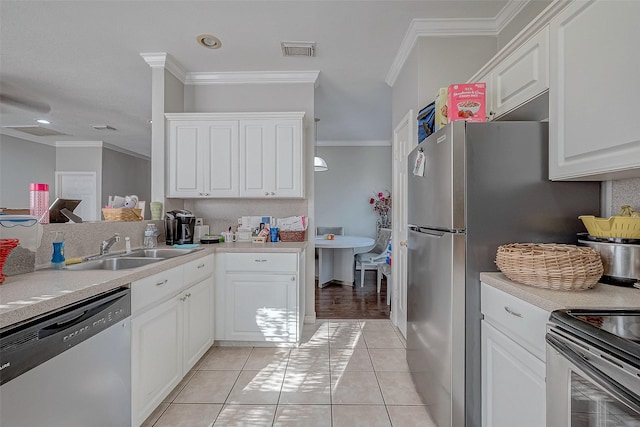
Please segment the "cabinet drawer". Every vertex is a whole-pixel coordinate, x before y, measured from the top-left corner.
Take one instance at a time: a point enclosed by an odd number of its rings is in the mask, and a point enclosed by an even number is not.
[[[297,272],[297,254],[293,253],[232,253],[226,255],[226,271],[245,272]]]
[[[184,271],[184,281],[185,285],[197,282],[204,278],[213,274],[214,266],[213,256],[211,255],[195,260],[183,265]]]
[[[134,315],[141,310],[165,299],[171,295],[176,294],[183,288],[183,267],[177,267],[172,269],[153,275],[137,281],[133,282],[131,287],[132,311]]]
[[[482,283],[481,294],[481,311],[487,321],[502,332],[524,347],[542,361],[546,361],[545,350],[545,342],[546,326],[550,313],[529,303],[500,290]]]

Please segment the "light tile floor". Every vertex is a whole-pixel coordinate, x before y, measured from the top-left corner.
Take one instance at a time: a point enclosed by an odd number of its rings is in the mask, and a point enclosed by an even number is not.
[[[413,385],[406,361],[404,339],[388,320],[319,320],[313,325],[305,325],[301,344],[298,348],[212,347],[165,400],[144,423],[143,427],[196,426],[211,426],[338,427],[436,427]]]

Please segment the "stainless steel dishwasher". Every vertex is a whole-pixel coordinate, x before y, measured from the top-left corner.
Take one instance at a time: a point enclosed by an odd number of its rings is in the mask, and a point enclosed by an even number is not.
[[[131,422],[131,326],[130,322],[131,304],[130,289],[120,288],[115,290],[93,297],[17,325],[0,330],[0,426],[5,427],[74,427],[129,426]]]

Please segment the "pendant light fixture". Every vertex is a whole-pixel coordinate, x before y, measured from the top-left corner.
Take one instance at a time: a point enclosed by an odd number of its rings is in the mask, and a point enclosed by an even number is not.
[[[315,124],[314,123],[315,129],[315,140],[314,142],[315,146],[314,167],[314,171],[316,172],[327,171],[328,167],[326,162],[323,158],[318,156],[317,153],[317,123],[318,123],[320,119],[318,118],[314,118]]]

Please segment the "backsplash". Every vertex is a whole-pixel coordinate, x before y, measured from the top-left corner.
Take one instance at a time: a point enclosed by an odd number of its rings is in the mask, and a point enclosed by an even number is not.
[[[236,227],[238,218],[244,216],[271,216],[279,218],[297,215],[308,215],[308,201],[305,199],[270,199],[266,200],[262,199],[191,199],[185,201],[185,208],[193,213],[198,217],[202,217],[205,224],[209,225],[210,230],[210,234],[219,234],[223,231],[227,230],[229,226]]]
[[[161,233],[159,241],[164,242],[164,221],[100,221],[98,222],[86,222],[78,224],[65,223],[59,224],[49,224],[43,225],[43,233],[41,243],[36,253],[36,269],[49,265],[52,253],[53,232],[59,231],[63,232],[65,241],[64,254],[66,259],[89,256],[99,254],[101,242],[117,233],[121,236],[120,241],[111,246],[111,252],[121,252],[125,250],[125,237],[130,237],[131,246],[133,249],[142,247],[144,229],[148,223],[155,223]]]
[[[611,214],[615,215],[619,212],[621,205],[630,205],[636,211],[640,211],[640,178],[634,178],[622,180],[612,181]]]

